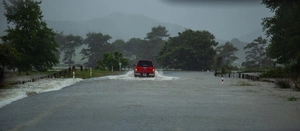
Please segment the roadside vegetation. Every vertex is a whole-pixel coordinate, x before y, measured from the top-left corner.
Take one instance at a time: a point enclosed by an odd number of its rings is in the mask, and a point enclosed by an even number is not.
[[[244,81],[240,81],[235,85],[238,86],[254,86],[254,85],[248,82]]]
[[[288,101],[297,101],[297,98],[294,96],[290,96],[288,99]]]
[[[43,77],[48,78],[48,77],[51,78],[55,77],[56,78],[73,78],[73,71],[70,72],[65,74],[59,75],[61,71],[50,71],[40,72],[34,71],[30,71],[28,72],[24,72],[20,73],[16,72],[6,72],[6,77],[7,75],[9,80],[3,79],[1,83],[0,84],[0,89],[10,88],[10,84],[17,82],[21,82],[30,80],[32,81],[35,79]],[[75,74],[75,78],[89,79],[90,78],[100,77],[104,76],[113,75],[123,74],[125,72],[123,71],[113,71],[98,69],[93,69],[91,74],[90,69],[78,70],[80,69],[76,69],[74,70]],[[18,78],[23,78],[21,77],[26,77],[26,80],[18,80]]]
[[[125,72],[123,71],[111,71],[107,70],[95,69],[92,70],[92,74],[90,71],[90,69],[83,69],[85,70],[80,71],[82,70],[77,70],[73,71],[75,72],[75,77],[78,78],[86,79],[91,78],[106,76],[111,75],[123,74]],[[63,78],[73,78],[73,74],[71,75],[67,75]]]

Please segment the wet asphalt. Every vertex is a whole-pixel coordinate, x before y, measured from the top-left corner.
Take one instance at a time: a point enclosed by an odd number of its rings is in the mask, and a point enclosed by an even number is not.
[[[213,77],[213,73],[205,72],[164,72],[164,75],[159,75],[155,78],[135,78],[131,75],[95,78],[82,81],[58,91],[48,92],[30,96],[26,98],[12,103],[0,109],[0,131],[10,130],[47,131],[59,130],[66,131],[96,130],[135,131],[162,131],[185,131],[189,130],[193,131],[206,130],[300,130],[300,100],[292,102],[269,93],[253,91],[248,89],[255,88],[265,88],[258,84],[250,87],[236,85],[241,79],[229,78],[225,78],[223,85],[220,77]]]

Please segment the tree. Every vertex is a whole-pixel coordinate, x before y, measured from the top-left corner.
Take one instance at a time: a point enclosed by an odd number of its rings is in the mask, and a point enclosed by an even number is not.
[[[151,32],[147,33],[147,35],[145,39],[146,41],[143,48],[141,48],[143,53],[139,55],[143,56],[142,57],[142,59],[153,60],[154,64],[157,65],[157,63],[155,59],[155,57],[158,53],[160,49],[166,41],[164,39],[169,36],[168,32],[164,26],[158,25],[160,26],[154,27],[153,27]]]
[[[61,51],[63,51],[61,49],[62,45],[65,41],[65,34],[64,36],[63,32],[59,32],[61,33],[56,33],[55,39],[58,45],[58,49],[59,47],[58,51],[55,52],[55,55],[58,60],[60,60]]]
[[[277,63],[285,65],[286,69],[287,69],[287,73],[292,79],[296,88],[299,88],[299,79],[298,79],[300,72],[300,16],[299,18],[300,10],[300,1],[294,0],[289,0],[291,1],[286,0],[278,1],[267,0],[263,0],[262,3],[274,13],[274,17],[268,17],[264,18],[262,24],[263,28],[266,32],[267,36],[270,37],[271,44],[269,46],[267,51],[270,58],[275,59]]]
[[[115,70],[119,70],[119,66],[121,66],[118,64],[121,64],[122,67],[128,66],[128,60],[125,58],[123,58],[122,53],[117,52],[111,53],[112,52],[107,52],[103,54],[103,59],[102,61],[98,61],[99,67],[102,68],[111,70],[113,68]]]
[[[163,40],[165,38],[169,37],[169,36],[168,32],[164,26],[158,25],[160,26],[154,27],[153,27],[151,32],[147,33],[147,35],[146,39],[149,40]]]
[[[146,42],[146,40],[143,40],[139,38],[131,38],[128,42],[127,40],[125,47],[126,53],[124,53],[124,56],[128,58],[133,62],[136,62],[138,60],[143,59],[144,49]]]
[[[63,59],[64,63],[69,65],[69,68],[71,64],[74,64],[74,61],[72,60],[73,56],[77,55],[75,53],[75,49],[82,45],[82,42],[83,40],[81,36],[75,36],[71,34],[67,35],[63,35],[62,39],[58,39],[60,45],[60,49],[63,53],[64,51],[64,55]]]
[[[263,37],[259,37],[252,42],[248,44],[243,48],[246,50],[246,61],[242,63],[243,66],[247,68],[256,68],[267,67],[271,67],[273,65],[273,61],[269,58],[268,57],[266,53],[266,49],[268,42],[267,44],[267,40],[262,38]]]
[[[124,40],[118,39],[116,40],[112,43],[112,44],[115,50],[119,52],[123,52],[124,53],[125,52],[125,48],[126,42]]]
[[[19,61],[20,57],[20,55],[15,48],[11,47],[11,45],[9,44],[0,44],[0,59],[1,57],[0,62],[0,78],[4,77],[3,76],[4,70],[5,67],[10,66],[12,68],[16,67],[15,66],[15,62]]]
[[[231,67],[233,62],[239,58],[235,56],[235,52],[239,50],[230,43],[231,42],[226,42],[225,44],[220,46],[216,48],[218,60],[216,61],[218,61],[222,60],[222,64],[219,66],[222,66]]]
[[[134,63],[138,60],[142,58],[141,57],[143,54],[143,50],[142,52],[145,42],[146,44],[145,40],[143,40],[139,38],[131,38],[129,41],[125,42],[122,40],[117,40],[114,42],[112,44],[115,50],[122,53],[124,57],[128,59],[128,62],[133,64]]]
[[[101,33],[89,33],[86,35],[87,37],[88,38],[84,39],[83,44],[88,45],[88,48],[83,48],[80,53],[83,54],[83,58],[81,59],[88,59],[88,62],[84,64],[91,67],[96,67],[98,66],[97,61],[103,59],[103,53],[108,52],[114,51],[113,50],[113,46],[107,41],[111,39],[112,38],[108,35],[104,35]]]
[[[174,37],[170,37],[167,43],[165,43],[161,50],[159,52],[158,56],[156,57],[159,64],[166,68],[170,68],[188,70],[203,70],[211,69],[213,62],[214,64],[214,59],[213,59],[216,53],[216,52],[213,47],[218,45],[216,44],[219,44],[213,39],[215,39],[214,35],[207,31],[201,31],[185,30],[184,32],[180,33],[178,33],[178,36]]]
[[[32,0],[8,0],[8,2],[5,0],[3,2],[6,11],[4,14],[7,19],[8,25],[13,25],[6,29],[6,35],[3,36],[2,39],[5,43],[11,44],[21,55],[20,57],[20,61],[16,63],[16,67],[17,67],[19,71],[28,71],[33,69],[41,70],[45,70],[49,68],[58,63],[58,61],[54,53],[57,49],[58,46],[55,40],[55,34],[52,29],[48,28],[46,22],[42,20],[43,16],[39,4],[42,3]]]
[[[272,17],[263,18],[263,23],[262,21],[263,28],[270,39],[271,43],[268,49],[268,54],[272,59],[276,59],[276,63],[283,64],[287,65],[293,63],[296,65],[300,66],[300,16],[299,18],[300,10],[300,1],[293,0],[289,1],[285,0],[281,1],[263,0],[263,4],[273,12],[276,14]]]

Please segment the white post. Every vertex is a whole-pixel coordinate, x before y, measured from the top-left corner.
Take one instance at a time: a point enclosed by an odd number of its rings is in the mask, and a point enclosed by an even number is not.
[[[90,66],[90,77],[92,77],[92,68]]]
[[[222,76],[221,82],[222,80],[222,85],[224,82],[224,78]]]
[[[75,83],[75,71],[73,71],[73,80]]]
[[[123,70],[122,69],[122,66],[121,68],[122,64],[122,63],[119,62],[119,71]]]
[[[113,65],[111,71],[113,72]]]

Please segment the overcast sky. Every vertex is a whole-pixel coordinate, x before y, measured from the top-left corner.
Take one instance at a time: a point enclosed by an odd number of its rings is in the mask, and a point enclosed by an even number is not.
[[[181,0],[42,0],[41,6],[45,20],[57,20],[62,21],[66,20],[75,21],[80,21],[103,17],[115,12],[122,12],[128,14],[141,14],[163,22],[171,23],[181,25],[181,26],[195,30],[207,30],[214,34],[218,38],[228,40],[235,37],[239,37],[251,32],[262,28],[261,24],[263,16],[264,17],[272,16],[272,13],[263,5],[261,5],[259,0],[183,0],[184,2],[180,2]]]

